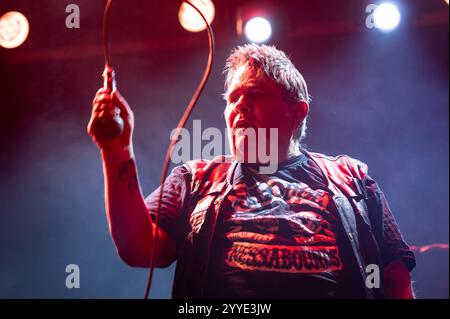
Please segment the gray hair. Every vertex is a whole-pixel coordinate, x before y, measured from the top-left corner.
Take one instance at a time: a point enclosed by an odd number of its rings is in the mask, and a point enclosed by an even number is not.
[[[226,75],[225,84],[225,90],[228,89],[235,73],[238,68],[244,65],[248,65],[261,70],[280,87],[285,98],[288,103],[296,104],[301,101],[305,101],[309,104],[310,100],[306,83],[303,77],[285,53],[277,49],[273,46],[250,44],[245,44],[247,45],[235,47],[226,62],[224,73]],[[301,140],[306,136],[306,116],[294,134],[294,138]]]

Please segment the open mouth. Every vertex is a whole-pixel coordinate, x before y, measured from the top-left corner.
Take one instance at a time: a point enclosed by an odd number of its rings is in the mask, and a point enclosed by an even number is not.
[[[246,120],[239,120],[234,124],[233,128],[236,129],[244,129],[251,128],[255,129],[255,126],[250,122]]]

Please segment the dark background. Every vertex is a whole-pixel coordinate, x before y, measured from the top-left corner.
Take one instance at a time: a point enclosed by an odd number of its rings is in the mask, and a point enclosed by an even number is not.
[[[2,118],[0,128],[0,298],[140,298],[144,292],[147,270],[129,268],[119,258],[109,234],[104,211],[102,169],[98,150],[86,133],[92,98],[102,83],[103,60],[101,42],[101,23],[104,1],[23,0],[0,2],[0,15],[10,10],[21,11],[30,21],[30,36],[21,47],[9,50],[0,48],[0,89]],[[337,1],[297,1],[257,1],[272,8],[274,34],[269,42],[287,52],[306,79],[313,97],[306,142],[311,150],[333,155],[344,153],[368,163],[371,174],[385,191],[404,236],[412,246],[448,242],[449,199],[448,194],[448,5],[442,0],[398,1],[402,14],[402,24],[389,35],[365,27],[365,7],[370,1],[355,0]],[[146,195],[157,186],[164,153],[169,141],[169,133],[176,125],[202,74],[207,59],[207,40],[205,32],[194,34],[183,31],[177,20],[179,1],[115,0],[111,12],[111,51],[119,88],[135,112],[136,124],[134,141],[142,188]],[[203,128],[216,127],[223,131],[223,64],[232,47],[246,42],[234,32],[237,8],[246,1],[215,0],[216,16],[213,26],[216,32],[217,52],[212,76],[191,119],[201,119]],[[448,298],[448,250],[435,250],[417,254],[418,265],[412,274],[418,298]],[[156,272],[151,296],[169,298],[174,265]],[[66,289],[65,266],[74,263],[81,268],[81,289]],[[81,29],[66,29],[66,6],[71,3],[80,5]]]

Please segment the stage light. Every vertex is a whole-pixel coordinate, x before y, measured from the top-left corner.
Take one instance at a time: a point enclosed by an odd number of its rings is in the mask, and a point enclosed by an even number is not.
[[[446,3],[449,4],[449,0],[445,0]]]
[[[29,25],[27,20],[25,16],[19,12],[11,11],[6,13],[0,17],[0,46],[10,49],[15,48],[19,46],[24,43],[28,35],[29,31]]]
[[[178,13],[180,23],[185,29],[191,32],[197,32],[205,30],[206,26],[203,19],[197,11],[189,5],[183,1],[179,9],[179,15]],[[205,17],[209,24],[211,24],[214,18],[215,12],[215,8],[213,2],[210,0],[188,0],[200,10]]]
[[[244,33],[247,39],[251,42],[258,43],[262,43],[267,41],[270,37],[272,33],[272,29],[269,21],[264,18],[260,17],[255,17],[246,22],[244,29]]]
[[[374,21],[375,27],[383,31],[388,32],[393,30],[399,25],[401,18],[400,13],[398,9],[394,4],[390,3],[382,3],[375,9],[374,14]]]

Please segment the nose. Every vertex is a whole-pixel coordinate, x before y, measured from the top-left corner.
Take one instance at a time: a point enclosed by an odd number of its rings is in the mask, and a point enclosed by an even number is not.
[[[249,113],[250,112],[250,108],[248,104],[248,100],[243,96],[245,95],[241,95],[239,99],[235,105],[235,109],[234,109],[236,113],[245,114]]]

